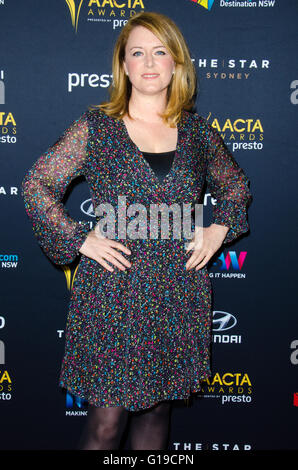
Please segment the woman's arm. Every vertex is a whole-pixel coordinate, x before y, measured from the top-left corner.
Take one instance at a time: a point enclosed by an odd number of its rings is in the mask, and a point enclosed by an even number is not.
[[[249,225],[247,219],[247,210],[248,206],[252,200],[252,195],[249,189],[249,179],[244,173],[225,144],[219,133],[211,126],[207,122],[207,135],[209,146],[206,178],[211,194],[217,200],[216,204],[212,209],[212,222],[211,226],[221,225],[229,228],[223,240],[224,244],[230,242],[249,230]]]
[[[67,264],[73,261],[77,255],[90,229],[88,221],[77,222],[70,217],[61,201],[70,182],[76,177],[85,173],[86,151],[88,136],[88,125],[86,111],[81,117],[74,121],[70,127],[66,130],[54,145],[41,155],[27,172],[22,182],[21,192],[25,205],[25,209],[30,219],[39,244],[50,259],[57,264]]]

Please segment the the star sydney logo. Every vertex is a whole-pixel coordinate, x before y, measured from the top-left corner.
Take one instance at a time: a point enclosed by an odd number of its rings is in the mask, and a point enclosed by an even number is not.
[[[211,10],[212,6],[213,6],[214,0],[190,0],[209,10]]]

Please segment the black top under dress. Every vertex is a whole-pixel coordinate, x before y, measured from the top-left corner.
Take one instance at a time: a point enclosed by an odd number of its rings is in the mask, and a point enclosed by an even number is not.
[[[161,183],[163,180],[170,171],[173,161],[176,150],[171,150],[173,151],[163,152],[154,153],[148,152],[142,152],[145,158],[155,173]]]

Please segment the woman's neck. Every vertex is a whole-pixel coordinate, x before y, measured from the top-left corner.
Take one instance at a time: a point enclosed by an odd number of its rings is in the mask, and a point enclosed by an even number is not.
[[[163,113],[165,109],[166,105],[166,94],[150,96],[138,95],[132,93],[129,103],[129,112],[132,118],[137,119],[142,121],[155,123],[158,122],[162,122],[162,119],[159,115]]]

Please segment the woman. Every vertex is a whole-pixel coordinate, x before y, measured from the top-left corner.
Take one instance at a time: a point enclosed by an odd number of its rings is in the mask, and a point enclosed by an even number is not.
[[[132,449],[166,449],[172,400],[186,398],[200,390],[200,382],[210,376],[211,284],[206,265],[219,248],[249,230],[245,211],[252,196],[248,188],[249,180],[228,151],[218,133],[201,117],[191,112],[196,85],[195,73],[187,46],[180,31],[171,20],[162,14],[145,12],[131,18],[121,32],[114,50],[113,65],[113,83],[110,100],[86,112],[70,126],[55,144],[39,158],[24,179],[22,186],[26,209],[39,242],[49,257],[57,264],[69,264],[81,252],[81,258],[73,286],[68,315],[65,351],[59,385],[89,402],[87,426],[81,442],[81,449],[118,449],[129,415],[131,419],[130,440]],[[160,228],[160,219],[149,227],[142,218],[133,226],[131,207],[142,211],[150,206],[196,203],[202,195],[205,180],[217,202],[213,210],[212,224],[196,233],[185,252],[187,236],[172,238],[152,236],[153,228]],[[69,182],[79,175],[86,175],[98,224],[90,231],[88,222],[79,223],[70,218],[61,201]],[[130,237],[124,236],[119,221],[124,212],[130,223]],[[108,221],[99,217],[103,215],[102,202],[108,213],[112,205],[117,217],[109,214]],[[113,227],[117,230],[105,232],[104,226]],[[126,198],[120,210],[119,196]],[[195,226],[191,219],[192,234]]]

